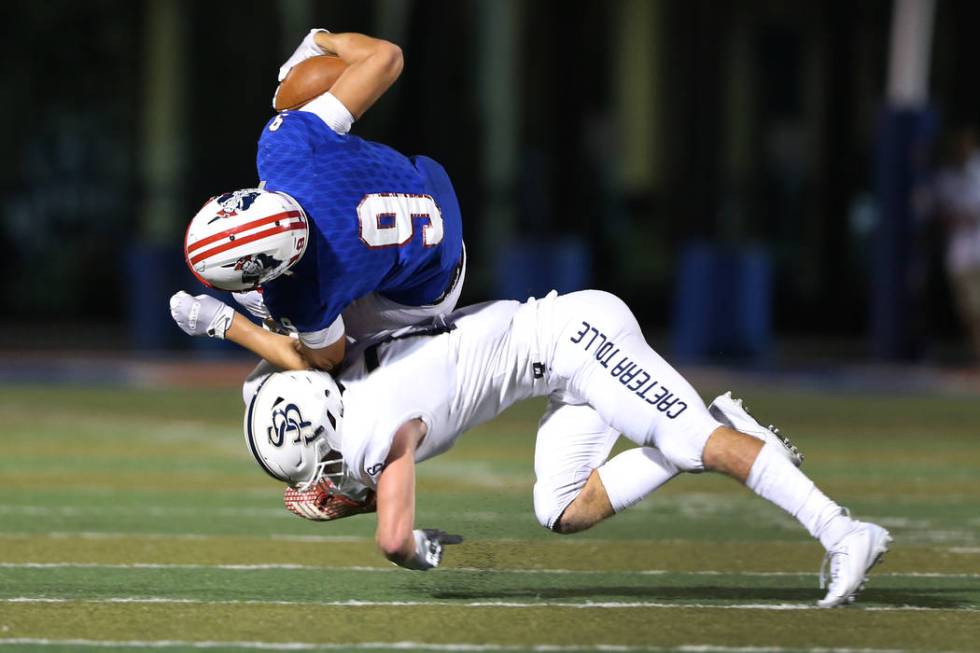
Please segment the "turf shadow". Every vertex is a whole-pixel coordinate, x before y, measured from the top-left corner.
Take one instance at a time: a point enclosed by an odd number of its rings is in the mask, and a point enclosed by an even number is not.
[[[533,587],[516,587],[479,590],[473,589],[458,589],[435,591],[430,594],[433,598],[447,600],[515,599],[566,600],[572,599],[591,600],[613,598],[628,600],[644,599],[649,600],[704,602],[755,601],[790,602],[803,602],[814,601],[823,596],[823,590],[816,588],[728,587],[711,585],[698,585],[682,587],[638,587],[632,586],[543,588],[539,586]],[[943,596],[950,593],[962,594],[972,590],[965,588],[934,588],[919,590],[912,588],[881,588],[865,591],[861,597],[861,603],[872,603],[878,605],[925,607],[938,608],[956,608],[977,607],[972,602],[957,597]]]

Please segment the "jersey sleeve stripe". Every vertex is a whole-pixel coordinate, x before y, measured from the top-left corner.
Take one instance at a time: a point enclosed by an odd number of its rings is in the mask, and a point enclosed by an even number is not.
[[[189,253],[210,244],[224,239],[244,231],[254,229],[278,221],[286,219],[301,218],[303,213],[297,210],[292,210],[269,216],[240,225],[234,228],[216,233],[187,245],[187,252]]]

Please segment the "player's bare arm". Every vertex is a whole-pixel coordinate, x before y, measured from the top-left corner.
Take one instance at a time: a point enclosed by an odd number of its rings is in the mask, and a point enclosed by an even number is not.
[[[415,487],[415,451],[426,432],[425,424],[417,419],[405,423],[395,434],[385,468],[381,473],[377,485],[377,518],[376,543],[387,559],[399,565],[405,565],[415,556],[416,548],[414,533]]]
[[[345,352],[345,340],[343,336],[336,342],[321,349],[311,349],[292,337],[271,332],[257,326],[241,314],[235,312],[233,321],[223,337],[256,354],[271,364],[283,370],[294,370],[317,369],[329,372],[337,367],[343,359]]]
[[[309,368],[309,363],[300,353],[298,348],[299,344],[295,339],[288,336],[274,333],[257,326],[240,313],[235,312],[232,322],[225,334],[225,338],[251,351],[278,368],[285,370],[303,370]]]
[[[204,336],[229,340],[251,351],[278,368],[285,370],[305,370],[310,366],[297,349],[297,341],[290,337],[264,330],[220,300],[204,294],[195,297],[181,290],[170,299],[171,317],[186,334],[194,336]]]
[[[343,334],[339,339],[332,343],[322,348],[313,349],[300,342],[297,343],[299,355],[305,360],[307,367],[318,369],[329,372],[336,368],[343,360],[346,350],[346,339]]]
[[[390,42],[356,33],[331,33],[322,31],[315,34],[315,42],[325,53],[337,55],[348,66],[329,90],[350,112],[355,118],[359,118],[381,97],[400,75],[403,67],[403,56],[400,47]]]
[[[461,543],[463,538],[457,535],[450,535],[438,529],[414,529],[415,497],[415,452],[427,432],[427,426],[420,419],[414,419],[402,425],[395,434],[384,469],[380,474],[376,490],[377,515],[376,543],[387,559],[400,566],[410,569],[424,571],[440,565],[444,545]]]
[[[220,300],[207,295],[192,296],[182,291],[173,296],[170,303],[172,317],[181,329],[190,335],[214,337],[231,341],[254,353],[271,364],[283,370],[304,370],[312,368],[330,371],[340,364],[345,354],[345,339],[342,335],[336,342],[319,349],[312,349],[291,337],[275,333],[261,328]]]

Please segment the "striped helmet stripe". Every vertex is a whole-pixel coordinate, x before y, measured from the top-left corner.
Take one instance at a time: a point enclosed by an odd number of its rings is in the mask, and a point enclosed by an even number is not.
[[[305,223],[299,222],[288,225],[282,225],[246,236],[223,244],[200,253],[191,258],[189,262],[193,265],[205,259],[231,249],[280,233],[288,231],[306,229]]]
[[[301,218],[303,214],[297,210],[292,210],[272,215],[237,226],[201,239],[192,243],[188,244],[186,250],[188,254],[195,250],[236,234],[284,219]]]

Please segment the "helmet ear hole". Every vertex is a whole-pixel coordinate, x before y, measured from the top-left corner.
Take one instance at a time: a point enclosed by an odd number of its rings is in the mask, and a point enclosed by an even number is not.
[[[337,422],[337,421],[333,414],[328,410],[326,413],[328,419],[333,429],[336,430]]]

